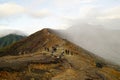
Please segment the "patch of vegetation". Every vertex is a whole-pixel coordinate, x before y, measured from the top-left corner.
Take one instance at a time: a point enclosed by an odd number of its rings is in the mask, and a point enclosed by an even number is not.
[[[1,38],[0,39],[0,48],[2,48],[14,43],[26,37],[24,36],[14,34],[10,34]]]
[[[95,63],[97,68],[103,68],[106,64],[101,61],[96,61],[96,63]]]
[[[98,62],[96,63],[96,67],[101,68],[103,67],[103,64]]]

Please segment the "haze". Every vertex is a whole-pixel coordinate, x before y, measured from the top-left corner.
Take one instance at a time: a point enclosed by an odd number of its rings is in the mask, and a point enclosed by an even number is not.
[[[120,0],[0,0],[0,35],[4,35],[10,33],[12,29],[13,30],[16,30],[23,31],[23,33],[31,34],[43,28],[46,28],[59,29],[58,34],[63,34],[61,36],[68,39],[73,42],[82,47],[93,52],[94,53],[107,59],[118,64],[120,64],[120,40],[119,42],[120,36],[120,9]],[[3,30],[8,30],[6,31]],[[63,31],[60,33],[59,32]]]
[[[97,25],[92,25],[84,23],[79,23],[79,24],[72,26],[69,28],[65,30],[55,30],[56,33],[63,38],[68,40],[85,49],[105,59],[110,62],[113,62],[119,65],[120,65],[120,39],[119,41],[120,37],[120,30],[115,30],[103,28],[100,28],[103,26]]]

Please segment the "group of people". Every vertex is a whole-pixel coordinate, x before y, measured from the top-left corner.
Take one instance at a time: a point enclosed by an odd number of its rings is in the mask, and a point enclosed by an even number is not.
[[[56,46],[52,46],[51,51],[49,48],[45,47],[45,50],[52,53],[51,54],[51,55],[57,58],[61,58],[65,55],[64,54],[68,55],[72,55],[74,54],[67,49],[61,49],[60,52],[57,52],[57,51],[59,48],[60,50],[59,45],[54,45]]]

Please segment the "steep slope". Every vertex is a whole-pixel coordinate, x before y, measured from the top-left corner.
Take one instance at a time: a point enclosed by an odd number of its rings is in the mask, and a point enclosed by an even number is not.
[[[5,55],[2,57],[0,57],[0,80],[6,79],[7,80],[120,80],[120,74],[119,67],[105,63],[103,59],[94,55],[91,53],[77,46],[66,40],[61,38],[55,34],[54,34],[52,30],[48,29],[44,29],[42,30],[37,32],[26,38],[25,39],[14,44],[6,50],[4,51]],[[12,56],[7,56],[8,54]]]
[[[8,47],[4,50],[1,52],[0,53],[4,53],[4,55],[18,55],[20,53],[21,54],[32,53],[40,49],[43,49],[47,42],[48,43],[49,42],[50,47],[53,43],[53,46],[55,44],[59,44],[59,42],[64,41],[62,39],[57,36],[53,34],[52,35],[50,31],[47,31],[50,29],[44,29],[40,31],[39,31],[34,34],[33,34],[26,38]],[[55,42],[57,43],[54,43]]]
[[[24,38],[25,38],[25,36],[14,34],[10,34],[5,36],[0,38],[0,48],[2,48],[16,42]]]

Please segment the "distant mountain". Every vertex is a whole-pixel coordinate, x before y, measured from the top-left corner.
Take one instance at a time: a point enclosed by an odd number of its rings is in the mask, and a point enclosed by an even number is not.
[[[56,34],[54,30],[48,29],[43,29],[15,43],[8,47],[7,47],[0,51],[0,80],[6,79],[9,80],[119,80],[120,78],[120,67],[118,66],[113,65],[107,62],[103,59],[84,49],[79,46],[79,47],[67,40],[62,38]],[[93,47],[95,46],[90,46]]]
[[[2,48],[14,43],[26,37],[26,36],[14,34],[9,34],[3,37],[0,37],[0,48]]]

